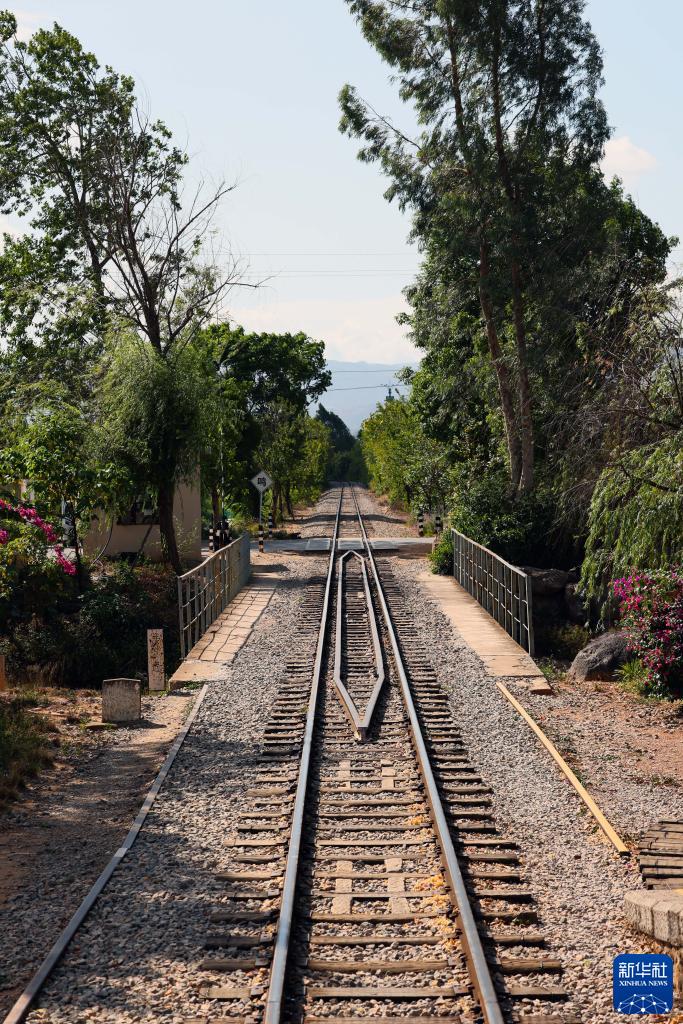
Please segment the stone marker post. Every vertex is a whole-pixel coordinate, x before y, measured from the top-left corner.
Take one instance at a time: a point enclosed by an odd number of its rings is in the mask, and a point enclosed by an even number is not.
[[[159,691],[164,690],[165,686],[164,654],[163,639],[163,629],[149,629],[147,633],[148,663],[148,686],[150,691]]]
[[[0,691],[8,690],[8,683],[6,671],[6,655],[0,655]]]
[[[139,680],[133,679],[118,678],[103,681],[102,690],[102,722],[126,722],[139,721],[141,717],[141,684]]]

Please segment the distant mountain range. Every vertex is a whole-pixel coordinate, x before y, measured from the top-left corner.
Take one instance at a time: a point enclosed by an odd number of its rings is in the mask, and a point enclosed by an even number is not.
[[[373,412],[377,405],[385,400],[391,387],[394,394],[407,394],[408,390],[405,385],[398,384],[395,374],[408,364],[416,369],[419,363],[393,363],[389,364],[360,362],[349,362],[329,360],[326,365],[332,374],[332,383],[330,388],[319,400],[324,407],[342,418],[352,433],[357,433],[364,419]]]

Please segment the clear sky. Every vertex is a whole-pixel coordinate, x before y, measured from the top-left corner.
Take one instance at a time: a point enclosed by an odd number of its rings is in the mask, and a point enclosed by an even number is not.
[[[401,292],[417,267],[417,256],[406,240],[408,221],[381,197],[385,184],[377,168],[357,162],[354,142],[338,133],[338,89],[348,80],[375,106],[399,121],[406,118],[379,58],[364,41],[342,0],[132,0],[38,0],[6,5],[16,13],[24,35],[56,19],[104,62],[134,76],[150,114],[163,119],[192,153],[194,172],[211,180],[234,179],[239,183],[223,210],[221,228],[225,241],[248,260],[251,278],[271,277],[259,292],[234,291],[229,302],[231,315],[250,329],[303,330],[326,341],[329,358],[394,362],[415,357],[394,318],[403,306]],[[683,3],[677,0],[588,0],[587,12],[606,55],[604,100],[615,132],[605,160],[608,173],[619,173],[646,212],[660,222],[666,233],[683,235],[681,108],[680,41],[683,36]]]

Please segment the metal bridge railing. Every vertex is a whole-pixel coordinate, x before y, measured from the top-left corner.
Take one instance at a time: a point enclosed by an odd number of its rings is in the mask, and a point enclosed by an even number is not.
[[[181,654],[183,659],[248,580],[250,572],[250,539],[247,533],[215,552],[197,567],[177,578]]]
[[[533,616],[531,580],[521,569],[508,563],[493,552],[452,528],[454,555],[454,577],[506,631],[516,642],[534,656]]]

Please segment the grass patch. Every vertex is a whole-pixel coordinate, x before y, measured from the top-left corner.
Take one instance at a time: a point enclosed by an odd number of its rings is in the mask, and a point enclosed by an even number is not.
[[[49,704],[49,700],[45,693],[40,690],[34,689],[21,689],[12,698],[12,706],[18,709],[27,708],[47,707]]]
[[[654,696],[648,690],[648,677],[644,666],[639,659],[634,659],[625,663],[621,668],[617,669],[616,674],[622,689],[626,692],[639,697],[648,698]]]
[[[567,661],[561,661],[552,657],[545,657],[537,660],[538,665],[546,679],[550,682],[560,682],[565,676],[568,665]]]
[[[40,769],[53,762],[52,743],[49,725],[28,710],[25,695],[0,703],[0,804],[12,798],[26,779],[35,776]]]

